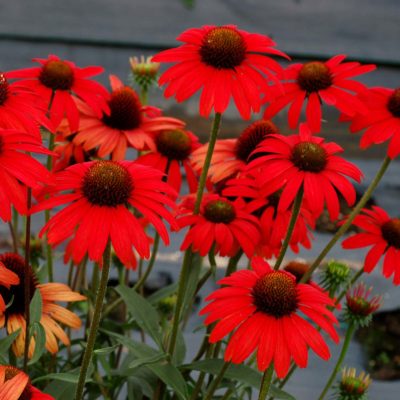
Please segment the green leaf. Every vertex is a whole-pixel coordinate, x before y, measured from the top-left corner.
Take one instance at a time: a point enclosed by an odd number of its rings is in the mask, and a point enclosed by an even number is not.
[[[141,296],[137,294],[135,290],[124,285],[119,285],[116,289],[126,304],[130,313],[139,326],[147,333],[151,336],[161,349],[162,347],[162,336],[159,322],[159,316],[157,312],[150,303]]]
[[[54,380],[45,388],[45,393],[46,393],[54,397],[55,400],[70,400],[72,399],[76,389],[76,383],[72,383],[64,381]]]
[[[261,384],[262,374],[248,366],[241,364],[235,365],[231,364],[225,373],[225,377],[252,387],[259,389]],[[224,364],[224,360],[220,359],[210,359],[206,360],[203,360],[181,366],[182,369],[196,370],[198,371],[210,373],[216,375],[219,373]],[[277,399],[288,400],[295,400],[294,397],[273,385],[271,385],[270,394]]]
[[[179,370],[172,364],[166,361],[148,364],[145,367],[152,371],[157,376],[167,385],[171,387],[181,399],[187,400],[188,394],[188,389],[185,381]],[[116,338],[119,342],[125,346],[134,354],[137,359],[148,359],[152,357],[167,357],[165,353],[161,353],[147,345],[133,340],[113,332],[102,330],[110,336]],[[129,368],[125,373],[129,370],[129,375],[133,374],[132,368]]]
[[[53,380],[70,383],[77,384],[79,379],[79,376],[80,368],[77,368],[70,372],[66,373],[61,372],[59,373],[53,373],[38,377],[32,380],[33,385],[34,384],[40,381],[47,380]],[[87,375],[87,377],[91,376],[93,372],[94,368],[92,364],[90,364]],[[86,378],[86,382],[92,382],[91,378]]]
[[[151,295],[147,297],[147,299],[150,303],[154,305],[158,303],[160,301],[177,292],[178,287],[178,283],[176,282],[160,289]]]
[[[157,355],[149,357],[141,358],[136,359],[130,363],[128,367],[132,369],[151,364],[166,360],[167,356],[166,354],[157,354]]]
[[[42,315],[42,305],[43,307],[40,291],[36,289],[34,294],[30,303],[30,323],[32,324],[39,323]]]
[[[35,348],[33,356],[30,360],[28,364],[28,365],[32,365],[36,363],[41,357],[44,352],[45,348],[46,340],[46,334],[44,329],[42,325],[38,322],[34,322],[30,327],[30,336],[34,336],[35,340]]]
[[[18,330],[8,335],[4,338],[0,340],[0,354],[6,354],[14,341],[19,334],[21,330],[22,329],[18,329]]]
[[[202,266],[202,262],[203,258],[199,256],[198,252],[191,255],[191,264],[190,269],[186,283],[186,289],[184,297],[184,306],[182,314],[182,319],[185,320],[187,313],[192,311],[192,308],[196,290],[199,279]]]
[[[114,345],[116,346],[107,347],[94,350],[94,354],[99,355],[107,355],[113,352],[115,349],[119,347],[119,345]]]

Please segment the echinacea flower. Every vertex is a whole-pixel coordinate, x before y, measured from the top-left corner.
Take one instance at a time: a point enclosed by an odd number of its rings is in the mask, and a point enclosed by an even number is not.
[[[376,266],[379,260],[383,257],[383,276],[388,279],[392,274],[394,277],[394,285],[400,285],[400,218],[391,218],[381,207],[373,206],[371,210],[365,209],[354,219],[353,224],[362,230],[361,232],[351,236],[343,241],[342,246],[345,249],[354,249],[372,246],[367,255],[364,262],[364,271],[370,273]]]
[[[367,288],[363,282],[356,285],[347,291],[346,296],[346,319],[353,323],[362,326],[367,326],[372,318],[372,314],[380,308],[382,304],[382,296],[378,295],[370,297],[372,291],[372,287]]]
[[[165,206],[173,207],[174,203],[169,196],[177,195],[172,187],[162,181],[163,173],[155,169],[133,162],[123,161],[119,162],[100,160],[71,166],[57,174],[54,191],[55,196],[41,202],[33,210],[34,212],[62,205],[68,205],[53,216],[41,230],[40,236],[46,232],[49,244],[56,246],[67,239],[72,238],[69,244],[69,250],[75,263],[79,263],[87,253],[92,261],[100,262],[108,241],[110,240],[117,256],[126,267],[135,267],[136,260],[132,247],[134,247],[142,258],[148,258],[150,254],[149,240],[137,216],[131,211],[131,207],[145,217],[155,228],[165,243],[169,242],[168,232],[161,219],[166,219],[171,225],[175,225],[174,219]]]
[[[52,154],[40,144],[34,136],[28,133],[11,130],[6,130],[0,129],[0,218],[6,222],[11,219],[11,206],[14,206],[17,211],[21,214],[27,214],[27,202],[26,187],[37,189],[41,188],[43,184],[49,184],[52,179],[50,172],[41,164],[35,159],[25,152],[32,152],[40,154]]]
[[[52,129],[50,122],[46,116],[47,106],[41,97],[35,93],[20,86],[18,82],[9,82],[8,78],[14,71],[8,72],[0,72],[0,127],[7,129],[13,129],[26,132],[30,134],[34,133],[38,141],[40,141],[40,133],[39,126],[42,125],[48,129]]]
[[[313,61],[302,64],[294,64],[290,66],[281,74],[281,78],[288,81],[279,86],[270,89],[266,96],[270,103],[265,111],[264,118],[271,118],[287,105],[291,103],[288,114],[289,126],[293,129],[297,127],[303,106],[306,101],[306,121],[313,132],[321,132],[322,106],[323,102],[336,108],[347,115],[354,115],[358,112],[367,112],[362,103],[355,95],[367,89],[364,85],[356,81],[348,79],[373,71],[376,67],[375,65],[362,65],[357,62],[343,62],[345,55],[337,55],[325,62]]]
[[[258,179],[250,176],[230,180],[226,182],[226,187],[222,191],[223,195],[236,198],[239,197],[246,201],[246,210],[257,217],[260,223],[261,233],[261,238],[254,253],[268,259],[279,254],[288,229],[292,213],[291,209],[279,209],[280,191],[264,196],[261,191],[261,187]],[[293,252],[299,253],[299,244],[308,249],[311,249],[311,240],[313,237],[309,229],[315,229],[315,218],[310,210],[306,207],[306,203],[303,202],[292,234],[290,240],[289,245]]]
[[[355,368],[343,368],[342,372],[342,376],[338,386],[338,395],[337,400],[367,400],[366,394],[372,381],[369,375],[362,371],[357,376]]]
[[[142,55],[140,58],[136,57],[130,57],[129,60],[132,74],[134,82],[144,91],[148,91],[149,87],[156,83],[158,72],[160,67],[160,63],[153,62],[151,56],[146,58]]]
[[[19,284],[19,278],[17,274],[10,270],[1,262],[0,263],[0,285],[5,287],[5,288],[9,290],[11,285],[15,285]],[[4,313],[6,309],[6,303],[5,303],[3,298],[0,293],[0,313]]]
[[[78,128],[79,120],[79,113],[72,96],[74,94],[87,103],[94,113],[100,117],[104,111],[109,111],[105,101],[108,95],[107,91],[102,85],[95,81],[87,79],[103,72],[103,67],[92,66],[81,68],[77,67],[73,62],[61,59],[54,55],[49,55],[47,59],[36,58],[32,60],[41,65],[40,66],[7,72],[7,78],[19,78],[18,86],[32,91],[45,101],[46,107],[51,104],[49,112],[51,121],[54,127],[57,127],[65,116],[68,120],[71,128],[74,132]]]
[[[273,74],[280,72],[282,68],[277,62],[266,55],[271,54],[287,57],[284,53],[272,47],[276,44],[266,36],[240,30],[231,24],[223,26],[207,26],[189,29],[178,36],[177,40],[185,43],[179,47],[163,51],[152,58],[155,62],[176,63],[160,76],[159,83],[167,86],[164,93],[166,97],[174,96],[178,102],[184,101],[202,89],[199,108],[201,116],[208,117],[212,109],[217,113],[222,113],[226,110],[232,96],[240,114],[246,119],[250,119],[250,113],[260,111],[262,90],[268,91],[268,83],[263,74],[269,79],[276,79]]]
[[[292,359],[301,369],[307,366],[309,347],[324,360],[330,359],[329,349],[322,336],[311,322],[315,323],[337,343],[339,338],[334,326],[338,321],[329,308],[334,305],[332,300],[323,292],[307,284],[297,284],[294,276],[284,271],[275,271],[263,260],[257,257],[252,259],[252,270],[239,270],[217,282],[223,286],[205,299],[211,303],[203,308],[200,314],[209,314],[205,320],[206,325],[216,323],[211,332],[209,340],[212,344],[221,340],[231,332],[224,356],[226,362],[241,363],[257,349],[257,366],[260,371],[266,370],[272,362],[278,378],[282,378],[286,376]]]
[[[156,146],[154,142],[154,135],[158,132],[165,130],[171,130],[183,128],[185,124],[177,119],[160,115],[161,111],[155,107],[143,106],[136,92],[131,87],[124,85],[115,75],[110,75],[110,81],[112,90],[109,96],[108,104],[110,111],[99,116],[95,113],[83,102],[75,101],[81,114],[80,118],[79,131],[74,140],[75,144],[82,145],[87,152],[98,147],[98,156],[102,158],[110,154],[113,160],[117,161],[125,159],[126,149],[130,147],[139,150],[151,150],[156,151]]]
[[[242,203],[236,202],[232,202],[227,199],[216,194],[205,194],[203,198],[200,209],[200,215],[194,215],[192,207],[182,208],[179,216],[177,222],[181,228],[188,226],[190,227],[181,246],[181,250],[185,250],[191,246],[192,250],[204,257],[215,245],[215,254],[222,256],[234,256],[241,248],[248,257],[253,257],[255,247],[258,243],[260,237],[258,220],[245,210]]]
[[[368,110],[367,114],[357,114],[351,118],[344,117],[344,120],[351,120],[351,124],[350,128],[351,132],[356,132],[361,130],[365,130],[360,142],[361,148],[367,148],[373,144],[380,144],[390,139],[388,150],[388,156],[393,159],[397,157],[400,153],[400,88],[395,89],[381,88],[374,88],[362,93],[359,97],[364,103]]]
[[[7,365],[0,365],[0,400],[55,400],[52,396],[42,392],[31,384],[29,377],[26,373],[13,366]]]
[[[268,153],[250,162],[248,166],[248,171],[260,176],[263,194],[268,195],[282,188],[282,192],[277,209],[284,210],[290,207],[300,189],[304,191],[304,200],[307,204],[312,205],[313,212],[317,218],[322,212],[326,203],[331,220],[335,220],[339,217],[340,208],[337,190],[341,193],[349,206],[353,205],[356,199],[356,190],[346,177],[347,176],[360,183],[362,172],[353,164],[335,154],[344,151],[340,146],[334,143],[325,143],[323,138],[312,135],[307,125],[302,124],[298,135],[285,136],[281,135],[269,135],[258,147],[253,154],[262,153]]]
[[[216,183],[220,182],[230,177],[235,177],[239,172],[243,171],[249,160],[250,155],[263,140],[270,134],[279,132],[277,127],[273,122],[266,120],[257,120],[246,128],[237,139],[225,139],[217,140],[214,149],[208,173],[211,182]],[[192,153],[192,161],[197,172],[202,170],[208,149],[208,144],[207,143]]]
[[[67,285],[60,283],[51,283],[39,284],[36,276],[31,266],[29,266],[29,275],[30,295],[32,300],[35,290],[39,290],[43,303],[42,314],[40,322],[44,329],[46,334],[46,342],[45,346],[48,351],[53,354],[58,353],[58,339],[65,345],[68,346],[70,342],[68,337],[60,325],[60,323],[75,329],[80,328],[81,324],[79,317],[72,312],[56,303],[57,302],[71,302],[84,300],[87,298],[71,290]],[[22,329],[12,345],[13,351],[17,357],[23,356],[24,352],[26,322],[25,315],[25,260],[17,254],[13,253],[4,253],[0,255],[0,263],[19,277],[19,284],[13,284],[8,287],[0,286],[0,293],[3,298],[9,305],[4,312],[0,312],[0,327],[6,326],[8,335],[20,329]],[[35,346],[34,338],[32,338],[29,347],[29,357],[32,357]]]
[[[195,150],[200,147],[198,137],[188,130],[182,129],[176,129],[172,130],[164,130],[156,133],[154,139],[157,151],[150,151],[138,158],[136,162],[156,168],[163,172],[167,175],[167,182],[179,193],[182,181],[181,164],[186,172],[186,177],[190,192],[196,191],[197,187],[197,178],[191,162],[191,156]]]
[[[57,172],[63,170],[69,166],[78,163],[89,161],[96,157],[96,152],[93,150],[88,152],[84,150],[82,145],[75,144],[73,140],[77,132],[71,132],[69,126],[68,122],[65,118],[56,130],[55,135],[53,152],[57,155],[53,162],[53,172]]]

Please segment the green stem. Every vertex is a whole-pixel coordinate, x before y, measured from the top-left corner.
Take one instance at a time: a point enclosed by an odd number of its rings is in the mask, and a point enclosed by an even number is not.
[[[218,387],[224,376],[226,371],[230,365],[230,363],[229,362],[225,362],[219,373],[211,383],[210,387],[205,396],[204,400],[212,400],[214,392],[218,389]]]
[[[348,328],[343,345],[342,349],[334,369],[323,390],[321,394],[318,399],[319,400],[323,400],[329,389],[333,383],[336,377],[336,376],[340,369],[348,349],[354,332],[355,332],[356,326],[354,323],[351,323]]]
[[[265,400],[267,397],[270,388],[273,375],[273,364],[271,363],[267,370],[264,373],[261,384],[260,389],[258,400]]]
[[[202,371],[201,371],[198,378],[195,386],[189,400],[195,400],[197,399],[200,392],[206,376],[206,372]],[[207,350],[206,357],[204,358],[209,359],[212,354],[213,350],[213,346],[209,346]]]
[[[288,248],[295,226],[298,216],[300,212],[303,196],[303,190],[301,189],[296,196],[294,202],[292,209],[291,219],[290,219],[288,228],[283,244],[278,257],[276,261],[274,269],[278,270],[282,262]]]
[[[158,250],[160,237],[158,233],[156,233],[154,239],[153,250],[146,271],[142,275],[134,286],[134,290],[139,291],[144,285],[146,281],[152,270],[155,263]]]
[[[360,200],[359,201],[347,218],[346,221],[335,234],[316,259],[310,267],[307,273],[303,277],[300,281],[300,283],[306,282],[310,277],[314,271],[320,264],[325,257],[336,243],[341,237],[350,227],[354,219],[360,212],[370,198],[386,171],[392,159],[386,156],[379,170]]]
[[[90,328],[89,336],[83,357],[82,364],[80,371],[78,383],[75,396],[75,400],[81,400],[83,396],[87,372],[91,361],[95,343],[101,315],[104,300],[107,287],[109,273],[111,261],[111,243],[109,240],[103,255],[103,264],[99,286],[97,291],[95,307],[93,318]]]
[[[231,257],[228,263],[227,269],[226,270],[225,277],[227,277],[236,271],[238,263],[240,259],[243,254],[243,252],[244,251],[240,250],[232,257]]]
[[[190,248],[185,251],[184,258],[180,275],[179,280],[177,298],[173,320],[172,330],[168,348],[168,353],[172,356],[174,352],[175,348],[181,315],[186,289],[186,282],[192,261],[193,254]],[[221,120],[221,113],[216,113],[212,124],[208,148],[198,186],[195,205],[193,213],[199,215],[201,202],[209,169],[215,144],[219,131]]]
[[[199,214],[201,202],[208,174],[208,172],[212,157],[216,141],[220,127],[221,121],[221,114],[216,112],[213,122],[210,134],[210,137],[207,152],[199,182],[194,210],[194,214]]]
[[[18,241],[15,229],[14,228],[12,221],[9,221],[8,223],[11,236],[12,240],[13,250],[14,253],[18,254]]]
[[[168,353],[172,356],[175,350],[176,343],[180,320],[183,307],[184,298],[186,290],[187,280],[192,262],[193,254],[190,248],[185,251],[183,263],[182,268],[180,273],[176,303],[171,334],[168,349]]]
[[[32,293],[30,291],[30,275],[31,277],[30,268],[30,250],[31,228],[31,219],[30,212],[32,197],[32,193],[31,188],[28,188],[27,193],[27,207],[28,213],[26,217],[25,242],[25,253],[24,276],[24,298],[25,318],[26,324],[25,331],[24,354],[23,369],[25,373],[27,371],[27,367],[29,354],[30,334],[30,302]]]

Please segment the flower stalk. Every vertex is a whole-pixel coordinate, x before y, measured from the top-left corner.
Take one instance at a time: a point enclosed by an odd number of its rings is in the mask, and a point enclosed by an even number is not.
[[[96,296],[95,307],[91,324],[87,343],[83,357],[78,383],[75,396],[75,400],[81,400],[83,397],[83,393],[88,369],[91,361],[98,329],[102,311],[107,285],[111,261],[111,243],[109,239],[103,255],[103,262],[100,281]]]
[[[305,274],[301,280],[301,284],[307,281],[315,270],[320,264],[328,253],[342,236],[350,227],[354,219],[360,212],[366,204],[369,199],[381,180],[390,164],[391,160],[387,155],[376,175],[363,195],[357,204],[347,218],[346,221],[335,234],[329,242],[321,252],[310,267],[309,271]]]

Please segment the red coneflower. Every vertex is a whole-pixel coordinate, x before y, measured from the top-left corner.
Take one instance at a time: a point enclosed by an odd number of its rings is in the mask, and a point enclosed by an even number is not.
[[[46,149],[30,134],[17,131],[0,129],[0,218],[7,222],[11,217],[11,204],[20,214],[27,214],[26,186],[34,189],[43,187],[40,184],[50,183],[52,177],[45,167],[32,157],[24,153],[31,152],[42,154],[52,154]]]
[[[314,215],[317,217],[321,214],[326,203],[331,219],[334,220],[338,218],[340,208],[337,191],[339,191],[350,206],[356,201],[356,194],[354,186],[347,180],[346,175],[360,183],[362,172],[354,165],[335,154],[344,151],[340,146],[334,143],[324,143],[324,138],[313,136],[307,125],[302,124],[298,135],[285,136],[281,135],[271,135],[261,143],[254,153],[268,153],[250,162],[248,166],[249,171],[259,175],[263,194],[268,195],[282,188],[282,192],[278,206],[278,210],[284,210],[290,207],[299,190],[303,189],[306,203],[312,205]]]
[[[335,107],[347,115],[354,115],[358,112],[365,112],[362,102],[353,95],[366,90],[364,84],[348,79],[375,70],[376,65],[362,65],[357,62],[342,62],[346,55],[337,55],[325,62],[313,61],[302,64],[294,64],[290,66],[280,75],[282,79],[289,81],[272,89],[266,94],[270,104],[265,111],[264,118],[271,118],[291,102],[288,115],[289,126],[293,129],[297,127],[303,105],[307,100],[306,113],[306,120],[313,132],[321,132],[322,102]]]
[[[208,117],[212,109],[219,113],[223,113],[226,109],[232,96],[240,114],[246,119],[250,118],[251,111],[258,112],[261,106],[260,89],[269,90],[268,82],[262,74],[266,74],[269,79],[276,79],[273,74],[281,71],[280,65],[265,54],[273,54],[288,57],[277,49],[271,48],[276,44],[269,38],[259,34],[250,33],[238,29],[232,25],[223,26],[206,26],[186,30],[176,39],[185,43],[177,48],[165,50],[152,58],[155,62],[177,63],[162,74],[159,81],[160,85],[167,85],[165,92],[166,97],[174,96],[178,102],[186,100],[202,88],[199,110],[202,116]]]
[[[0,72],[0,126],[3,128],[20,130],[31,134],[34,133],[40,141],[40,135],[39,124],[47,128],[51,130],[50,122],[46,117],[47,105],[40,96],[29,90],[20,86],[18,82],[10,83],[7,78],[14,72],[12,71],[4,73]]]
[[[215,244],[215,253],[224,256],[234,256],[241,248],[248,257],[253,257],[255,247],[258,243],[260,237],[259,226],[257,219],[245,210],[242,203],[238,202],[232,202],[227,199],[216,194],[207,194],[203,196],[199,215],[193,215],[193,205],[189,202],[184,203],[180,213],[183,216],[178,218],[177,222],[181,228],[190,226],[180,249],[185,250],[191,246],[194,252],[199,252],[200,256],[205,256]]]
[[[351,132],[355,132],[366,129],[360,141],[361,148],[366,148],[373,144],[380,144],[390,139],[390,143],[388,149],[388,156],[393,159],[400,154],[400,88],[395,89],[379,88],[374,88],[362,93],[359,97],[364,103],[368,109],[368,113],[364,115],[358,114],[350,118],[343,118],[343,119],[352,121],[350,128]]]
[[[89,161],[96,156],[95,151],[86,152],[82,145],[78,145],[73,142],[73,139],[77,132],[71,132],[69,126],[68,122],[65,118],[56,130],[54,142],[55,142],[53,151],[59,156],[54,160],[53,167],[53,172],[57,172],[63,170],[69,166],[78,163]]]
[[[200,147],[199,139],[192,132],[182,129],[176,129],[161,131],[155,134],[154,139],[156,145],[157,151],[151,151],[139,157],[136,162],[154,167],[167,174],[167,182],[179,193],[182,181],[182,176],[180,166],[181,164],[184,168],[190,192],[195,192],[197,187],[197,179],[190,158],[194,150]]]
[[[215,146],[211,161],[210,167],[208,171],[208,175],[212,183],[217,183],[231,177],[235,176],[242,171],[249,161],[249,156],[264,139],[270,134],[279,132],[275,124],[267,120],[260,120],[253,123],[246,128],[237,139],[229,139],[217,140]],[[208,148],[208,144],[201,147],[192,154],[192,161],[197,171],[202,171]]]
[[[58,346],[57,339],[67,346],[71,342],[59,324],[61,323],[72,328],[79,328],[81,325],[81,321],[78,316],[54,302],[69,302],[85,300],[87,298],[71,290],[67,285],[59,283],[53,283],[39,284],[36,275],[30,266],[29,273],[30,296],[32,298],[36,289],[40,291],[43,303],[42,314],[40,321],[46,333],[46,349],[53,354],[58,353]],[[22,356],[24,352],[26,322],[25,317],[25,260],[17,254],[13,253],[5,253],[0,255],[0,262],[9,270],[18,276],[20,282],[7,287],[0,286],[0,295],[4,298],[5,302],[10,304],[5,311],[0,313],[0,327],[6,326],[9,335],[21,328],[21,331],[13,343],[12,348],[17,357]],[[35,345],[34,339],[32,337],[29,348],[29,357],[32,357]]]
[[[49,55],[47,59],[36,58],[32,61],[38,62],[41,66],[11,71],[7,73],[7,78],[22,78],[18,83],[18,87],[25,88],[31,90],[44,100],[47,108],[52,98],[50,113],[50,119],[54,127],[58,127],[64,115],[68,120],[72,131],[78,130],[79,121],[79,113],[71,95],[73,94],[77,96],[88,104],[97,115],[101,116],[104,111],[109,111],[105,101],[108,95],[106,89],[100,84],[88,78],[99,74],[104,71],[102,67],[93,66],[82,68],[77,67],[73,62],[61,59],[54,55]]]
[[[363,282],[361,282],[347,291],[346,296],[346,319],[350,321],[354,322],[361,326],[367,326],[370,322],[372,318],[372,314],[380,308],[382,304],[382,296],[378,295],[370,296],[372,292],[372,287],[367,288]]]
[[[391,218],[381,207],[373,206],[371,210],[365,209],[354,219],[353,224],[363,231],[343,240],[342,247],[346,249],[353,249],[372,246],[367,255],[364,262],[364,271],[370,273],[375,267],[380,259],[384,256],[383,271],[383,275],[387,278],[394,274],[394,285],[400,285],[400,218]]]
[[[223,195],[243,198],[247,202],[246,210],[254,215],[259,219],[261,231],[261,238],[256,250],[256,254],[268,259],[273,256],[277,257],[280,253],[281,247],[286,235],[292,213],[290,209],[278,209],[281,192],[276,192],[266,196],[262,196],[260,185],[257,178],[249,177],[251,176],[231,180],[226,183],[226,188],[222,191]],[[312,213],[303,202],[289,243],[291,249],[297,254],[300,244],[307,249],[311,248],[311,243],[312,235],[309,230],[315,228],[315,219]]]
[[[140,150],[151,150],[156,151],[154,140],[155,133],[165,130],[179,129],[184,127],[184,122],[174,118],[162,116],[160,110],[154,107],[142,105],[136,92],[130,87],[123,84],[116,76],[110,75],[110,80],[112,91],[109,96],[108,104],[110,111],[99,116],[95,113],[83,102],[76,101],[81,114],[78,135],[73,139],[76,144],[82,144],[86,152],[98,147],[98,156],[102,158],[112,153],[112,159],[116,161],[125,159],[127,147],[131,147]]]
[[[51,396],[42,392],[33,386],[30,382],[29,376],[22,371],[10,365],[0,365],[0,400],[53,400],[55,399]]]
[[[41,230],[40,236],[47,232],[48,241],[52,246],[56,246],[68,238],[72,237],[69,247],[74,263],[79,263],[87,253],[91,260],[100,262],[109,238],[119,259],[128,267],[135,267],[136,260],[132,249],[132,245],[142,258],[149,258],[149,240],[137,217],[129,210],[130,206],[143,215],[156,229],[165,243],[169,242],[168,233],[160,217],[165,218],[170,224],[175,225],[174,218],[164,206],[174,207],[174,203],[169,196],[176,196],[175,192],[171,186],[162,181],[163,173],[157,170],[134,162],[122,161],[121,162],[101,160],[74,165],[57,174],[54,193],[58,194],[34,207],[34,212],[65,204],[69,205],[53,216]],[[60,193],[66,191],[70,193]]]
[[[284,271],[275,271],[259,257],[252,259],[252,270],[240,270],[222,279],[218,283],[225,286],[212,293],[206,300],[211,301],[199,314],[209,314],[205,320],[206,325],[217,322],[210,335],[209,341],[213,344],[232,332],[224,356],[226,362],[241,363],[257,349],[257,363],[259,371],[265,371],[272,362],[279,379],[286,376],[292,359],[301,368],[307,367],[308,347],[325,360],[330,359],[330,352],[322,336],[315,327],[303,317],[301,313],[313,321],[323,330],[327,332],[334,341],[338,342],[339,338],[334,326],[338,321],[329,308],[334,306],[333,301],[323,292],[307,284],[297,284],[294,276]]]

